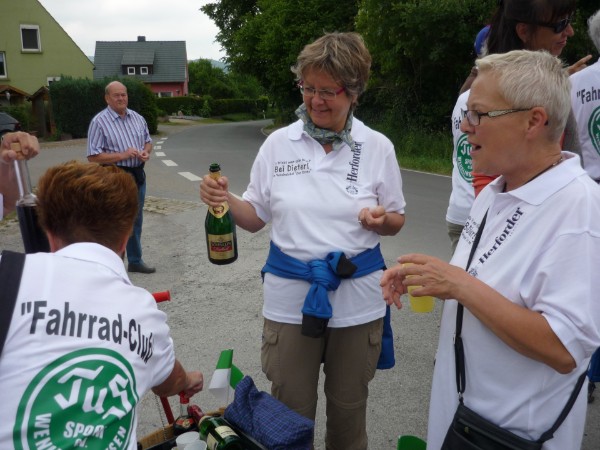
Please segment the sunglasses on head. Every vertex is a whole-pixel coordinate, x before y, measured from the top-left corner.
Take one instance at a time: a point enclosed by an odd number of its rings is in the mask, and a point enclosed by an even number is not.
[[[574,13],[571,13],[569,16],[559,21],[554,23],[536,22],[535,25],[546,27],[552,29],[554,33],[558,34],[563,32],[569,25],[572,21],[574,17]]]

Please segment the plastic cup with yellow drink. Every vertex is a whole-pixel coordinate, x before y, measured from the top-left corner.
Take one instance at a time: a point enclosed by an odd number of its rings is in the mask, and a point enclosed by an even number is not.
[[[418,313],[426,313],[431,312],[434,308],[435,302],[435,298],[431,296],[421,296],[417,297],[412,295],[412,291],[421,287],[416,285],[408,285],[407,288],[407,293],[412,311]],[[413,263],[405,263],[401,266],[408,266]],[[412,275],[407,276],[409,279]]]

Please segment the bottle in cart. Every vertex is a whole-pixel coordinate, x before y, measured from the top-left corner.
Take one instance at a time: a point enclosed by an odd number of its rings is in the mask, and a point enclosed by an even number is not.
[[[179,395],[180,401],[180,411],[179,416],[175,420],[173,426],[173,430],[175,435],[177,436],[186,432],[194,431],[198,431],[198,425],[191,414],[190,415],[188,411],[189,399],[182,391]]]
[[[200,439],[207,443],[207,450],[246,450],[243,439],[234,431],[230,425],[224,418],[215,416],[204,416],[201,420],[199,426],[199,431]]]
[[[205,227],[208,258],[211,263],[221,265],[232,263],[237,259],[238,253],[235,221],[229,207],[228,202],[225,202],[216,207],[209,206],[205,221]],[[209,166],[210,176],[215,180],[220,178],[221,174],[220,164],[214,163]]]

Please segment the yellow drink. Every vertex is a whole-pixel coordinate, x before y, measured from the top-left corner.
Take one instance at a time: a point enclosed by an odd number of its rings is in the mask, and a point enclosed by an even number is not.
[[[434,307],[435,302],[434,297],[430,296],[426,296],[416,297],[411,294],[414,289],[418,289],[420,286],[408,286],[408,296],[410,303],[412,311],[418,313],[427,313],[432,311]]]

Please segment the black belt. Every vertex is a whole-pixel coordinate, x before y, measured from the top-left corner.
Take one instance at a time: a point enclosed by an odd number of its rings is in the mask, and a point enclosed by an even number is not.
[[[145,163],[143,163],[136,167],[120,166],[118,165],[117,167],[131,174],[133,177],[138,187],[142,186],[145,182],[145,174],[144,167]]]

